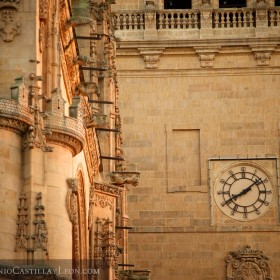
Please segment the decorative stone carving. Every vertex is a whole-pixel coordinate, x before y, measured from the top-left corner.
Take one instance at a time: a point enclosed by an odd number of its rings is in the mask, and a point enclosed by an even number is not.
[[[69,189],[66,198],[66,204],[69,218],[73,225],[73,246],[74,268],[79,269],[85,266],[85,260],[87,255],[86,250],[86,245],[87,241],[86,232],[85,209],[84,186],[83,176],[80,170],[77,173],[77,178],[68,178],[67,182]]]
[[[32,237],[33,240],[33,244],[32,251],[40,250],[47,251],[48,236],[47,227],[45,219],[45,215],[44,212],[45,208],[42,204],[42,194],[41,192],[36,195],[37,204],[35,207],[35,221],[34,219],[33,223],[35,226],[35,232]]]
[[[260,66],[268,66],[270,62],[271,58],[271,55],[273,51],[274,51],[276,46],[270,45],[266,45],[268,46],[251,46],[252,51],[254,54],[257,61],[257,65]]]
[[[91,119],[86,122],[86,126],[88,127],[103,128],[109,128],[108,118],[107,115],[105,115],[93,114]]]
[[[93,95],[101,96],[100,95],[100,91],[98,86],[95,82],[89,83],[84,83],[86,82],[79,84],[77,88],[78,91],[81,95],[91,97]]]
[[[113,226],[113,221],[112,221],[108,218],[109,219],[105,219],[103,226],[103,254],[105,267],[117,267],[117,258],[116,251],[115,238],[115,234]]]
[[[27,199],[25,194],[23,193],[19,196],[19,200],[20,202],[18,208],[18,216],[17,227],[16,242],[15,251],[19,251],[17,250],[22,249],[28,250],[28,246],[27,242],[29,238],[29,236],[27,233],[27,225],[29,224],[28,217],[28,211],[27,213],[28,207],[26,201]]]
[[[256,6],[259,7],[267,7],[268,5],[268,4],[267,0],[256,0]]]
[[[94,186],[93,186],[95,190],[101,192],[114,195],[114,196],[118,196],[121,195],[122,191],[122,190],[116,187],[108,185],[98,183],[94,183]]]
[[[194,47],[195,50],[199,57],[201,63],[201,67],[204,68],[212,68],[214,65],[214,60],[217,53],[219,53],[220,47],[214,47],[216,48],[204,46],[206,47]]]
[[[114,198],[106,196],[106,195],[96,193],[94,197],[94,205],[100,207],[104,208],[109,207],[110,210],[112,210],[114,206]]]
[[[40,0],[39,5],[39,14],[40,22],[39,35],[39,39],[40,51],[43,52],[45,45],[45,27],[48,16],[49,6],[49,0]]]
[[[88,56],[80,55],[77,56],[77,57],[73,59],[73,62],[74,64],[83,65],[91,64],[95,62],[93,58]]]
[[[117,268],[117,257],[115,241],[114,224],[109,218],[101,220],[100,218],[96,218],[95,223],[96,224],[95,229],[94,236],[95,234],[94,250],[93,254],[94,258],[94,268]]]
[[[201,11],[201,28],[211,29],[212,27],[212,10],[211,8],[210,10],[208,5],[204,4],[204,6],[202,6]]]
[[[78,16],[73,16],[71,17],[70,17],[66,23],[66,27],[68,28],[70,27],[74,27],[86,25],[90,25],[94,24],[94,22],[91,18]]]
[[[140,48],[138,49],[143,58],[144,58],[145,66],[148,69],[157,69],[158,67],[160,57],[162,54],[164,50],[164,48]]]
[[[48,15],[49,4],[49,0],[40,0],[39,5],[39,14],[40,20],[46,20]]]
[[[264,255],[262,251],[252,249],[251,246],[247,246],[243,249],[238,251],[230,252],[226,259],[227,265],[227,280],[249,280],[253,279],[258,280],[272,280],[271,270],[268,257]]]
[[[20,2],[20,0],[0,0],[0,36],[2,37],[5,42],[9,42],[13,40],[15,36],[19,34],[20,32],[20,24],[18,18],[18,6]]]
[[[86,138],[86,139],[84,147],[84,153],[86,161],[89,177],[91,184],[93,183],[94,177],[98,172],[99,171],[100,161],[100,155],[99,150],[97,137],[95,132],[92,128],[88,128],[85,130]]]
[[[103,261],[102,242],[103,239],[102,234],[102,223],[101,219],[97,218],[96,217],[96,222],[95,220],[96,226],[95,235],[94,250],[93,254],[94,258],[94,266],[95,268],[99,268],[103,266]]]
[[[119,186],[123,186],[125,184],[129,184],[134,186],[138,186],[140,177],[140,172],[132,172],[120,171],[116,171],[108,174],[110,181],[111,184]]]

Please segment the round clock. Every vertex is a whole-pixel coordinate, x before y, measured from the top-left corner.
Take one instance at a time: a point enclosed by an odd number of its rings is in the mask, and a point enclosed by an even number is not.
[[[213,196],[218,207],[224,214],[233,219],[241,221],[248,221],[257,219],[268,212],[272,204],[273,198],[273,182],[271,177],[268,172],[258,165],[251,163],[245,163],[241,164],[237,164],[229,166],[219,174],[215,182]]]

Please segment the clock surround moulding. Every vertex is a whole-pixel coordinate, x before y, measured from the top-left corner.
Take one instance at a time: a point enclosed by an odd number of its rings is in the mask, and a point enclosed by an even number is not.
[[[210,158],[208,162],[209,176],[210,213],[212,226],[225,223],[228,224],[239,222],[246,223],[255,221],[259,222],[265,216],[269,216],[275,223],[275,225],[279,224],[279,195],[278,172],[278,157],[230,158],[216,157],[218,158]]]

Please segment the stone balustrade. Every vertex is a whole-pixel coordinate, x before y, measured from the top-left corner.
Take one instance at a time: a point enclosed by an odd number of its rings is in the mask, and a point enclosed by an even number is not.
[[[271,30],[272,34],[277,34],[274,28],[280,28],[280,7],[267,7],[243,8],[221,9],[214,9],[209,6],[198,9],[182,10],[159,10],[155,8],[144,9],[140,11],[115,11],[113,14],[113,20],[116,30],[116,37],[123,37],[124,31],[126,31],[125,36],[131,36],[133,32],[133,36],[141,36],[139,32],[147,33],[152,31],[154,31],[153,36],[156,34],[161,37],[162,32],[177,30],[176,36],[187,36],[188,32],[193,36],[195,33],[197,37],[201,31],[206,30],[225,30],[224,34],[219,31],[218,33],[213,33],[213,36],[219,36],[224,35],[229,36],[227,30],[240,30],[240,36],[245,29],[247,29],[247,35],[249,30],[253,31],[249,34],[252,35],[254,31],[258,32],[258,36],[260,31],[266,34]],[[182,33],[181,35],[178,33],[181,29]]]

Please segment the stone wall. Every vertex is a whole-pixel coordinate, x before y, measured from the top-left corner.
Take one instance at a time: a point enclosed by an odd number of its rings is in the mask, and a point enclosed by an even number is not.
[[[133,228],[129,235],[130,263],[139,263],[141,269],[151,269],[153,280],[162,279],[225,279],[227,271],[225,259],[230,251],[239,250],[248,245],[265,252],[271,259],[273,277],[280,275],[277,242],[279,231],[279,218],[277,165],[270,169],[274,177],[275,196],[273,205],[266,215],[254,221],[242,222],[234,220],[222,214],[213,200],[210,179],[212,172],[209,168],[209,159],[222,157],[241,158],[279,156],[279,99],[278,95],[279,55],[278,51],[274,51],[267,66],[261,64],[250,47],[242,45],[241,41],[233,45],[225,44],[212,60],[207,57],[209,64],[203,64],[203,57],[188,44],[200,44],[199,40],[192,42],[172,39],[165,41],[145,41],[138,44],[124,40],[118,44],[117,64],[119,72],[121,97],[120,106],[123,117],[124,152],[128,162],[134,162],[141,173],[141,181],[138,188],[130,190],[128,197],[128,212]],[[162,48],[160,55],[152,52]],[[208,40],[215,46],[216,40]]]

